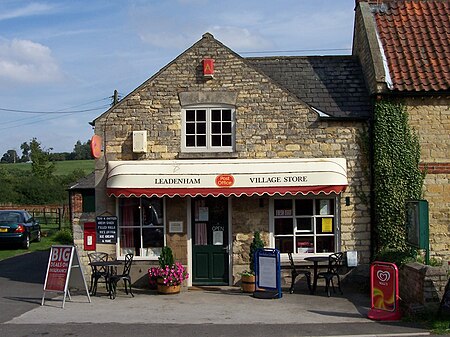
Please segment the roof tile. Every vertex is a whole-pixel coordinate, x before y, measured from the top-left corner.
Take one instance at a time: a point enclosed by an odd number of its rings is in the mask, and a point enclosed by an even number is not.
[[[378,10],[374,11],[378,30],[388,64],[394,90],[405,91],[427,91],[434,90],[438,91],[450,89],[450,67],[449,62],[450,44],[450,9],[449,0],[402,0],[392,1],[387,0],[385,10]]]

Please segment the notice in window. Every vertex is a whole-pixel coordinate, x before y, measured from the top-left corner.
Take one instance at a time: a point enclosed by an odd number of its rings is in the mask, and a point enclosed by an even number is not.
[[[332,218],[322,218],[322,232],[325,233],[331,233],[332,231]]]
[[[223,245],[223,231],[219,231],[221,230],[217,231],[213,231],[213,245]]]
[[[328,200],[320,200],[320,215],[327,215],[331,214],[329,212],[330,206],[330,201]]]
[[[208,213],[208,207],[199,207],[198,210],[198,221],[208,221],[209,216]]]

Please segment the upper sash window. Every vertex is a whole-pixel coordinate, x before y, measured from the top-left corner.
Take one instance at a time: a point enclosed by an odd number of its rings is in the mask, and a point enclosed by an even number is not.
[[[227,107],[203,107],[199,108],[187,108],[183,110],[183,135],[182,148],[183,152],[231,152],[234,150],[235,136],[235,126],[234,109]]]

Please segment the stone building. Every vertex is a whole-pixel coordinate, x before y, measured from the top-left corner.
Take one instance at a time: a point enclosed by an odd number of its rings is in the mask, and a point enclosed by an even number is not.
[[[426,172],[423,197],[429,204],[429,231],[431,257],[444,262],[450,261],[450,224],[449,220],[450,190],[449,180],[450,172],[450,64],[449,60],[450,52],[450,3],[446,0],[414,1],[410,0],[400,1],[362,1],[356,0],[353,54],[360,59],[369,92],[373,99],[382,99],[387,98],[401,100],[406,106],[411,128],[418,134],[421,148],[421,166]]]
[[[106,214],[118,217],[117,244],[97,245],[97,250],[106,251],[120,258],[130,252],[134,254],[133,280],[145,282],[148,267],[156,262],[162,247],[166,245],[173,249],[175,258],[187,266],[190,274],[188,285],[232,285],[240,281],[239,273],[248,268],[250,246],[254,231],[260,231],[267,247],[280,249],[282,260],[287,259],[287,252],[293,252],[296,259],[338,251],[357,250],[360,263],[367,264],[370,258],[370,191],[368,161],[361,139],[366,135],[371,108],[361,66],[356,56],[243,58],[206,33],[201,39],[94,121],[96,135],[102,138],[102,151],[96,162],[95,181],[96,215]],[[78,246],[83,243],[78,235]],[[78,231],[84,231],[82,222]]]

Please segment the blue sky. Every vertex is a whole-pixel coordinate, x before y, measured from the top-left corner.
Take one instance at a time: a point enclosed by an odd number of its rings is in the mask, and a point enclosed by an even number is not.
[[[9,149],[15,149],[20,155],[20,145],[36,136],[46,150],[52,148],[52,152],[71,152],[77,140],[86,142],[94,132],[88,123],[106,110],[115,89],[124,97],[208,32],[243,57],[281,55],[329,55],[350,54],[353,34],[354,0],[238,0],[217,1],[209,0],[136,0],[132,1],[106,0],[60,0],[56,1],[0,0],[0,157]],[[9,110],[32,111],[27,113]]]

